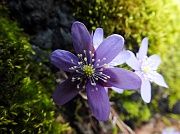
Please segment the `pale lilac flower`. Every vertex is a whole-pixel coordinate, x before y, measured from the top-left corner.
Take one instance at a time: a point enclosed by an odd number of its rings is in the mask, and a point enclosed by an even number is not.
[[[142,99],[147,103],[149,103],[151,99],[151,86],[150,82],[153,82],[161,86],[168,88],[168,86],[165,81],[162,75],[158,73],[156,71],[161,62],[161,58],[157,55],[153,55],[149,57],[147,57],[148,43],[148,39],[146,38],[145,37],[142,41],[141,45],[137,54],[137,58],[130,50],[131,56],[126,62],[132,69],[134,69],[136,74],[139,75],[142,81],[142,84],[140,90]]]
[[[162,133],[163,134],[180,134],[180,132],[176,131],[174,130],[176,129],[171,128],[167,128],[163,130]]]
[[[51,58],[51,63],[60,69],[71,73],[68,79],[63,82],[59,85],[58,85],[53,94],[53,101],[58,105],[63,105],[69,101],[78,94],[78,92],[85,88],[86,91],[89,105],[94,115],[97,119],[101,121],[105,121],[109,118],[110,110],[110,105],[108,96],[104,88],[105,86],[108,87],[112,86],[114,87],[126,89],[136,89],[140,87],[141,83],[141,79],[135,74],[131,71],[119,68],[106,68],[106,65],[114,59],[122,49],[124,42],[124,40],[122,36],[115,34],[108,37],[102,42],[96,50],[94,48],[92,44],[92,37],[83,23],[79,22],[74,22],[71,29],[73,45],[77,56],[76,56],[70,52],[63,50],[56,50],[52,53]]]
[[[126,50],[122,50],[124,51],[120,51],[120,52],[111,62],[107,64],[107,67],[113,68],[114,67],[122,64],[127,61],[127,60],[130,56],[130,53]],[[104,32],[102,28],[97,28],[94,33],[91,34],[93,42],[93,45],[96,50],[103,41],[104,39]],[[124,90],[119,88],[113,87],[110,88],[112,89],[118,93],[123,93]],[[105,87],[105,89],[108,93],[108,88]]]

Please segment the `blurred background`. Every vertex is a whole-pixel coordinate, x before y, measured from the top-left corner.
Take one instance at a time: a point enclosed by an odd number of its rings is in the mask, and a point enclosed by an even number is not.
[[[158,0],[154,1],[144,0],[83,0],[1,0],[0,3],[0,133],[5,134],[116,134],[127,133],[131,134],[135,133],[140,134],[160,134],[163,129],[171,127],[180,132],[180,36],[180,0]],[[149,46],[148,55],[157,54],[162,57],[162,62],[158,70],[164,77],[169,86],[168,90],[152,83],[152,99],[151,103],[147,104],[143,102],[138,91],[125,91],[121,94],[116,93],[109,90],[109,96],[111,104],[111,115],[109,121],[103,123],[96,120],[93,116],[88,106],[85,94],[81,93],[65,105],[61,106],[56,106],[52,100],[52,93],[58,83],[67,78],[68,74],[58,69],[50,64],[50,55],[53,50],[58,49],[62,49],[74,52],[71,37],[71,26],[74,21],[80,21],[86,25],[90,33],[98,27],[103,28],[105,37],[114,33],[122,35],[125,39],[125,44],[124,49],[128,49],[136,53],[143,38],[148,36],[149,42]],[[131,69],[124,64],[119,67]]]

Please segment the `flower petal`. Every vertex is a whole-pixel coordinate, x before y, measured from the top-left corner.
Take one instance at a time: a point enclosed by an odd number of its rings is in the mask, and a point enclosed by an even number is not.
[[[149,81],[150,80],[145,79],[139,71],[139,74],[138,74],[140,77],[142,81],[141,89],[140,89],[142,100],[143,98],[144,102],[149,103],[151,100],[151,85]],[[136,73],[137,75],[137,72]]]
[[[119,88],[113,87],[111,87],[111,89],[120,94],[121,94],[125,91],[124,90]]]
[[[53,93],[53,100],[56,105],[62,105],[66,103],[76,96],[78,93],[82,88],[77,89],[76,86],[77,86],[77,82],[73,82],[71,81],[71,77],[69,77],[69,78],[56,87],[55,91]]]
[[[103,41],[103,37],[104,33],[102,28],[97,28],[94,33],[93,38],[93,44],[95,49],[99,48],[98,47],[101,43]]]
[[[108,87],[104,87],[105,90],[108,94]]]
[[[140,91],[141,89],[141,96],[144,101],[144,102],[149,103],[151,100],[151,87],[150,82],[146,79],[142,79],[142,85]]]
[[[130,53],[130,57],[126,62],[132,69],[136,70],[140,70],[140,64],[136,57],[135,56],[131,51],[127,51]]]
[[[85,49],[87,52],[92,51],[92,40],[90,35],[86,27],[83,23],[79,22],[74,22],[71,29],[72,36],[72,40],[73,42],[74,48],[77,54],[83,54]]]
[[[105,64],[105,63],[107,64],[113,60],[120,52],[121,51],[124,44],[124,38],[122,36],[114,34],[115,35],[112,35],[108,37],[104,40],[103,41],[99,46],[97,49],[95,55],[96,53],[95,57],[96,55],[96,60],[95,64],[96,64],[98,59],[102,60],[101,61],[99,64],[100,66]],[[103,60],[103,58],[106,58],[106,60]]]
[[[108,120],[110,113],[110,104],[107,92],[105,91],[104,87],[103,87],[98,84],[95,86],[99,89],[97,91],[94,86],[93,87],[89,81],[86,86],[86,91],[88,99],[88,101],[90,108],[96,119],[104,122],[104,121]]]
[[[162,86],[166,88],[169,88],[164,79],[163,76],[155,71],[153,71],[149,73],[151,74],[150,75],[154,78],[153,81],[155,83],[160,86]]]
[[[108,65],[111,66],[115,66],[120,65],[127,61],[130,57],[130,53],[128,51],[124,50],[120,52]]]
[[[123,89],[135,89],[140,88],[141,84],[141,80],[138,75],[137,76],[134,72],[120,68],[104,68],[103,74],[110,76],[109,80],[108,78],[107,80],[107,84],[112,85],[110,86],[115,87]]]
[[[153,54],[155,55],[151,55],[149,58],[148,56],[148,60],[152,61],[150,65],[153,70],[157,70],[157,69],[161,62],[161,60],[160,56]]]
[[[68,51],[62,50],[56,50],[52,52],[50,59],[51,59],[51,63],[57,67],[58,68],[68,72],[72,72],[74,71],[69,69],[69,68],[74,66],[77,65],[78,59],[75,55]]]
[[[148,38],[145,38],[143,39],[138,52],[138,59],[142,59],[141,60],[146,56],[147,56],[148,46]]]

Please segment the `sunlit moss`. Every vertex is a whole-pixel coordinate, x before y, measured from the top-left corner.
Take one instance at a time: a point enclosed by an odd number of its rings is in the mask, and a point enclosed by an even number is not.
[[[8,17],[8,11],[5,5],[0,5],[0,18],[1,22],[0,27],[0,82],[0,118],[0,133],[10,133],[12,134],[29,133],[33,134],[34,133],[38,134],[61,133],[71,129],[68,123],[56,123],[56,108],[51,98],[54,87],[54,83],[55,79],[53,75],[48,71],[43,69],[42,64],[35,63],[30,56],[36,54],[32,51],[31,46],[28,42],[29,38],[28,36],[24,34],[23,29],[19,28],[16,22],[12,22]]]

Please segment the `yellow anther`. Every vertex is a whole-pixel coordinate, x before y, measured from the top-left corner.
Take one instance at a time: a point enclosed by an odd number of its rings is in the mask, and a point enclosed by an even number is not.
[[[87,61],[87,58],[85,56],[84,61]]]
[[[104,68],[107,68],[108,66],[108,64],[104,64]]]

